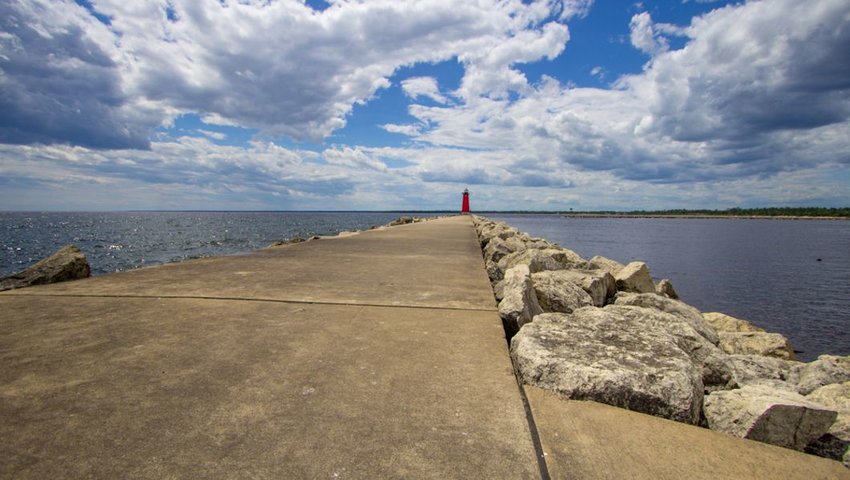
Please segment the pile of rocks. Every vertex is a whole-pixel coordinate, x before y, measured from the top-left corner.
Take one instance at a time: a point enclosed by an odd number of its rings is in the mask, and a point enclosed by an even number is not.
[[[627,265],[599,256],[586,260],[574,252],[540,238],[533,238],[502,222],[474,217],[486,267],[510,344],[514,366],[521,381],[556,393],[568,399],[591,400],[705,427],[722,432],[837,459],[850,467],[850,358],[825,355],[810,363],[797,362],[788,340],[780,334],[766,332],[748,322],[719,313],[703,313],[679,300],[669,279],[654,283],[647,265],[637,261]]]

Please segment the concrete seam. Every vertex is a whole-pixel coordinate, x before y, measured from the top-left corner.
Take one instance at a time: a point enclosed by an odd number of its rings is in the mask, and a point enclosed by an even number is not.
[[[523,385],[519,376],[515,371],[515,376],[520,396],[525,412],[534,450],[540,474],[542,480],[551,480],[551,478],[545,458],[545,454],[533,414]]]
[[[119,298],[142,299],[184,299],[207,300],[237,301],[278,303],[316,305],[351,306],[361,307],[396,308],[459,311],[488,312],[497,313],[493,308],[473,308],[417,305],[395,305],[372,303],[358,303],[277,299],[248,298],[236,297],[199,296],[185,295],[108,295],[86,294],[26,294],[4,293],[0,298],[7,297],[35,297],[48,298],[52,297],[65,298]]]

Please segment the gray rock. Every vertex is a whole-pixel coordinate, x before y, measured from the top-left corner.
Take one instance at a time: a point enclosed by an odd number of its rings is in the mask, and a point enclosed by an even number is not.
[[[614,260],[599,256],[594,256],[586,263],[589,269],[606,271],[607,272],[614,276],[626,266]]]
[[[566,269],[571,267],[582,261],[580,257],[573,252],[565,249],[529,249],[519,252],[515,252],[506,256],[499,261],[498,265],[501,270],[505,272],[509,269],[517,265],[523,264],[527,265],[532,273],[548,270],[555,270]]]
[[[75,245],[66,245],[51,255],[22,271],[0,279],[0,291],[21,288],[29,286],[55,283],[89,277],[91,273],[90,267],[84,254]]]
[[[569,269],[571,270],[557,270],[540,272],[532,274],[532,279],[536,282],[536,276],[551,276],[562,282],[570,282],[580,287],[590,295],[594,305],[599,307],[604,306],[611,297],[616,293],[616,289],[614,280],[610,273],[602,271]]]
[[[710,342],[716,346],[719,342],[719,338],[716,332],[703,318],[700,312],[695,308],[680,301],[661,296],[654,293],[634,294],[619,292],[614,303],[617,305],[630,305],[656,309],[676,316],[682,319],[686,322],[696,331]]]
[[[647,328],[647,322],[641,320],[634,307],[608,307],[602,308],[586,307],[569,314],[550,313],[538,315],[533,323],[527,324],[511,340],[511,353],[515,367],[523,382],[557,393],[571,399],[590,400],[692,424],[698,423],[703,390],[701,372],[682,349],[678,347],[675,339],[662,328]]]
[[[593,299],[584,289],[559,275],[562,271],[545,271],[532,274],[532,281],[540,306],[544,312],[570,313],[581,307],[593,305]]]
[[[837,417],[826,434],[811,443],[806,447],[805,452],[840,461],[850,469],[850,382],[843,383],[832,384],[821,387],[806,396],[807,399],[838,412]]]
[[[772,333],[751,331],[752,332],[717,332],[720,340],[718,346],[725,352],[729,354],[759,355],[778,358],[786,360],[795,360],[796,358],[794,351],[787,338],[780,334],[776,333]]]
[[[796,384],[798,392],[804,395],[808,394],[820,387],[831,384],[840,383],[850,381],[850,356],[845,357],[828,355],[822,355],[816,360],[809,363],[799,364],[795,366],[791,373],[791,382]]]
[[[669,298],[678,300],[679,297],[673,286],[671,281],[668,279],[662,279],[656,286],[655,292],[659,295]]]
[[[713,392],[705,397],[704,404],[705,417],[710,429],[749,439],[802,451],[809,443],[825,434],[836,417],[837,413],[813,402],[796,393],[773,388],[763,385],[748,385],[738,389]]]
[[[764,330],[751,324],[750,322],[740,319],[718,312],[708,312],[702,314],[705,321],[711,325],[717,332],[764,332]]]
[[[483,253],[485,261],[491,261],[496,263],[505,256],[516,251],[512,248],[505,241],[498,237],[493,237],[486,245],[483,250]]]
[[[655,285],[652,280],[649,270],[645,263],[641,262],[632,262],[618,271],[614,276],[618,290],[627,292],[644,293],[655,293]]]
[[[518,265],[506,271],[504,280],[503,297],[499,303],[498,310],[509,336],[517,331],[524,325],[532,321],[534,317],[542,312],[535,293],[528,266],[524,265]]]
[[[499,268],[498,263],[490,260],[485,261],[485,267],[489,278],[492,284],[501,281],[504,277],[504,272]]]
[[[730,388],[738,388],[748,384],[756,383],[762,380],[776,380],[790,383],[792,371],[798,363],[775,358],[756,355],[728,355],[727,360],[731,368]]]

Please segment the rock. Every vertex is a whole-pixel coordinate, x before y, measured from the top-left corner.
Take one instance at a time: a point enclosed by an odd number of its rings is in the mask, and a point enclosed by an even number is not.
[[[497,263],[505,256],[516,251],[507,245],[505,240],[498,237],[495,237],[489,241],[483,250],[483,254],[486,261],[491,261]]]
[[[641,293],[655,293],[655,286],[653,282],[648,268],[644,262],[632,262],[617,272],[614,276],[618,290],[621,291]]]
[[[850,381],[850,356],[845,357],[828,355],[820,355],[816,361],[808,363],[796,365],[790,374],[791,378],[791,382],[797,384],[797,391],[805,396],[818,388],[826,385]]]
[[[563,279],[558,273],[565,271],[545,271],[532,274],[532,281],[540,306],[544,312],[570,313],[581,307],[593,305],[593,298],[579,286],[568,280]]]
[[[691,424],[698,423],[703,390],[701,372],[682,349],[678,347],[674,338],[662,328],[647,328],[647,324],[634,315],[635,307],[608,307],[602,308],[586,307],[569,314],[549,313],[538,315],[533,323],[527,324],[511,340],[511,355],[522,382],[557,393],[571,399],[591,400]]]
[[[56,252],[24,270],[7,277],[0,278],[0,291],[21,288],[29,286],[55,283],[89,277],[91,273],[90,267],[84,254],[75,245],[66,245]]]
[[[498,306],[499,313],[509,337],[519,330],[522,326],[532,321],[534,317],[542,312],[532,282],[528,266],[524,265],[518,265],[506,271],[504,280],[503,297]]]
[[[614,303],[617,305],[630,305],[656,309],[676,316],[682,319],[690,325],[693,329],[710,342],[716,346],[719,342],[719,338],[716,332],[703,318],[700,312],[695,308],[680,301],[661,296],[654,293],[635,294],[631,293],[618,292]]]
[[[514,266],[521,264],[528,265],[532,273],[548,270],[556,270],[569,268],[584,261],[576,254],[566,249],[529,249],[519,252],[515,252],[506,256],[500,260],[498,264],[500,269],[505,272]]]
[[[708,312],[702,314],[705,321],[711,325],[717,332],[764,332],[764,330],[751,324],[750,322],[740,319],[718,312]]]
[[[498,263],[490,260],[485,261],[485,267],[489,278],[491,282],[491,284],[495,284],[496,282],[501,281],[504,277],[504,272],[499,268]]]
[[[780,381],[788,383],[791,389],[795,389],[795,385],[790,382],[791,373],[797,363],[776,358],[757,355],[728,355],[726,359],[730,369],[729,388],[738,388],[750,384],[755,384],[765,380],[772,381]]]
[[[394,226],[399,225],[410,224],[415,222],[415,218],[408,216],[402,216],[397,219],[392,221],[387,225],[390,226]]]
[[[778,358],[788,360],[795,360],[796,358],[794,351],[789,342],[783,335],[777,333],[773,333],[750,331],[752,332],[717,332],[720,340],[718,345],[723,351],[729,354],[759,355]]]
[[[836,417],[837,413],[813,402],[796,393],[777,389],[762,385],[748,385],[739,389],[714,392],[705,397],[704,404],[705,417],[710,429],[749,439],[802,451],[811,442],[825,434]]]
[[[549,276],[554,277],[563,282],[570,282],[580,287],[590,295],[594,306],[600,307],[605,305],[609,299],[616,293],[616,289],[614,280],[610,273],[602,271],[582,270],[571,269],[569,270],[557,270],[533,273],[531,278],[536,282],[535,278],[538,276]]]
[[[655,291],[658,295],[665,296],[665,297],[678,300],[679,297],[669,279],[662,279],[656,286]]]
[[[807,399],[838,412],[837,417],[826,434],[811,443],[806,447],[805,452],[840,461],[850,469],[850,382],[843,383],[831,384],[818,388],[806,396]]]
[[[594,256],[586,263],[589,269],[606,271],[614,276],[626,266],[614,260],[599,256]]]
[[[498,281],[493,284],[494,297],[495,297],[498,303],[504,298],[504,279]]]

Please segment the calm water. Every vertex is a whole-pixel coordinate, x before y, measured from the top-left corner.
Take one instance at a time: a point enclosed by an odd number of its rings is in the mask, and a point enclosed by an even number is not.
[[[94,275],[208,256],[242,253],[265,247],[275,241],[317,235],[331,235],[348,230],[366,229],[372,225],[383,225],[399,217],[401,213],[363,212],[342,213],[290,212],[180,212],[46,213],[0,213],[0,276],[4,276],[24,268],[70,242],[76,245],[86,254]]]
[[[553,215],[491,215],[492,219],[505,221],[534,236],[542,237],[575,251],[587,259],[598,254],[625,263],[636,260],[646,261],[655,279],[670,278],[681,299],[703,311],[718,311],[748,320],[767,330],[782,333],[789,338],[803,360],[811,360],[823,353],[850,355],[850,221],[806,220],[674,219],[565,218]]]

